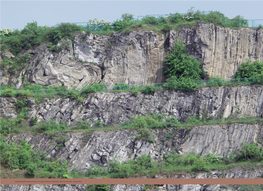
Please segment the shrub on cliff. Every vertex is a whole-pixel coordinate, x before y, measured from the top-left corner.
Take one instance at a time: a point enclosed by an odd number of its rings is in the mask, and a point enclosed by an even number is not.
[[[258,148],[257,144],[256,143],[252,144],[250,144],[242,143],[243,148],[242,149],[239,153],[238,152],[237,159],[239,161],[241,161],[252,160],[250,159],[258,161],[263,160],[263,150]]]
[[[101,83],[96,83],[96,84],[85,86],[80,92],[81,95],[86,96],[91,93],[97,92],[100,91],[104,91],[105,89],[105,84]]]
[[[200,62],[188,54],[186,54],[186,47],[183,42],[180,42],[176,40],[174,46],[173,45],[166,56],[166,60],[162,61],[168,65],[164,68],[164,73],[165,75],[166,73],[169,78],[173,76],[175,76],[178,81],[181,81],[185,79],[200,80],[204,78],[205,74],[205,72],[201,66]]]
[[[127,14],[122,14],[121,19],[119,20],[114,21],[112,25],[114,31],[120,31],[127,27],[128,27],[136,23],[138,21],[135,21],[133,15],[131,14],[125,13]]]
[[[259,61],[254,61],[252,64],[251,61],[247,59],[247,61],[246,62],[241,64],[239,67],[239,68],[236,73],[235,78],[253,78],[260,75],[263,75],[263,63]]]
[[[83,31],[83,29],[82,27],[75,24],[67,23],[61,23],[55,26],[50,28],[44,35],[44,39],[46,39],[48,41],[53,43],[54,44],[58,43],[62,38],[67,38],[65,37],[72,39],[72,34],[75,32],[79,31]]]
[[[38,45],[41,43],[41,32],[40,28],[42,27],[37,26],[37,22],[31,22],[33,23],[28,23],[21,31],[17,30],[13,31],[10,38],[6,39],[6,43],[10,51],[11,52],[15,55],[16,55],[23,49],[28,49]]]

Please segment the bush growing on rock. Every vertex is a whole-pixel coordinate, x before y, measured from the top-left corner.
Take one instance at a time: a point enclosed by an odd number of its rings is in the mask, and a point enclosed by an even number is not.
[[[61,131],[65,129],[68,129],[69,128],[64,121],[64,123],[55,123],[57,122],[53,119],[48,122],[41,122],[35,127],[33,131],[40,133],[48,131]]]
[[[63,38],[68,38],[72,40],[72,34],[75,32],[82,31],[83,29],[82,27],[75,24],[69,23],[61,23],[53,27],[49,28],[49,29],[44,35],[44,39],[48,41],[54,43],[52,44],[56,44]]]
[[[253,78],[258,76],[263,75],[263,63],[259,61],[254,61],[252,64],[251,61],[247,59],[247,61],[246,62],[241,64],[239,67],[239,68],[236,73],[235,78]]]
[[[186,49],[186,47],[183,42],[180,42],[176,40],[174,46],[170,49],[168,54],[166,56],[166,60],[162,61],[168,65],[164,68],[164,73],[165,75],[166,73],[169,78],[173,76],[175,76],[178,81],[181,81],[185,79],[198,80],[204,79],[205,73],[199,61],[192,57],[188,54],[185,53]]]
[[[112,26],[115,31],[119,31],[123,30],[123,29],[128,27],[136,23],[136,20],[135,22],[134,18],[132,14],[125,13],[127,14],[122,14],[121,18],[120,20],[116,20],[116,21],[112,23]]]
[[[36,177],[55,178],[69,178],[70,174],[68,170],[69,165],[66,160],[64,162],[60,159],[53,162],[46,162],[46,154],[39,151],[37,152],[32,149],[30,144],[27,143],[26,140],[22,140],[20,145],[16,143],[8,144],[6,142],[3,138],[0,143],[0,150],[1,164],[6,167],[10,169],[22,169],[26,170],[25,175],[30,178]]]
[[[155,25],[159,24],[160,20],[157,18],[153,16],[147,16],[143,18],[142,18],[141,22],[144,24],[148,24]]]
[[[256,143],[252,144],[250,144],[242,143],[243,148],[242,149],[238,154],[237,156],[237,160],[240,161],[244,161],[252,159],[258,161],[263,160],[263,152],[262,147],[260,150],[258,147]]]
[[[4,97],[14,97],[16,95],[16,91],[12,89],[5,89],[2,93],[1,91],[1,96]]]

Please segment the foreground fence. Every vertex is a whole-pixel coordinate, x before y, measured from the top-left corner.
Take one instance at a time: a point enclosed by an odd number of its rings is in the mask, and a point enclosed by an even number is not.
[[[157,88],[160,90],[165,89],[165,83],[155,83],[153,84],[143,84],[137,85],[119,84],[112,86],[104,86],[103,84],[91,85],[85,87],[81,89],[67,89],[59,87],[56,89],[52,88],[52,89],[30,90],[17,90],[6,87],[5,88],[1,87],[0,88],[0,96],[5,95],[6,95],[7,91],[11,92],[8,94],[23,95],[27,92],[29,93],[33,93],[36,95],[61,95],[66,94],[69,92],[76,92],[80,93],[86,89],[84,88],[90,88],[89,92],[101,92],[122,91],[130,91],[135,90],[139,91],[143,90],[147,86],[159,87]],[[217,79],[205,80],[193,81],[196,85],[196,87],[210,87],[229,86],[244,85],[263,84],[263,76],[260,76],[256,78],[247,78],[225,79]],[[179,87],[180,87],[181,83],[186,83],[184,82],[178,81],[174,83]]]

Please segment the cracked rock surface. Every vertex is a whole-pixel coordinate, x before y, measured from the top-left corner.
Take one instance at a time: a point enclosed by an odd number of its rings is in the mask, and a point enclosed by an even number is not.
[[[52,135],[43,133],[34,135],[26,134],[21,134],[7,137],[8,142],[19,142],[23,139],[30,143],[32,148],[37,151],[38,147],[50,157],[59,158],[64,159],[71,163],[70,170],[76,169],[82,171],[89,169],[91,165],[107,166],[107,164],[115,158],[122,162],[131,159],[135,159],[139,156],[146,154],[151,156],[153,160],[158,160],[163,159],[165,152],[174,150],[182,154],[192,152],[199,153],[203,155],[210,153],[220,156],[226,157],[228,153],[242,149],[241,143],[257,143],[258,140],[262,141],[263,137],[262,138],[263,129],[261,124],[246,124],[234,123],[236,124],[212,125],[197,126],[190,130],[172,128],[161,130],[155,130],[151,129],[151,136],[154,140],[154,144],[140,139],[136,139],[138,132],[134,130],[94,131],[93,133],[77,132],[58,133],[53,137]],[[57,141],[61,135],[68,137],[68,138],[62,145]],[[167,137],[168,133],[172,138]]]
[[[225,28],[211,24],[207,24],[199,23],[189,28],[183,27],[179,30],[174,30],[170,31],[169,38],[170,45],[171,47],[176,39],[185,43],[186,44],[187,52],[192,56],[199,60],[204,69],[209,76],[219,76],[225,79],[233,78],[239,66],[243,63],[248,59],[252,61],[257,61],[263,62],[263,29],[258,30],[247,28],[235,29]]]
[[[75,35],[72,43],[67,47],[63,45],[63,40],[57,44],[62,47],[62,51],[56,52],[49,51],[45,44],[39,46],[24,52],[29,52],[33,58],[28,64],[28,70],[25,69],[21,71],[19,77],[14,77],[9,82],[9,74],[3,69],[0,70],[0,85],[10,83],[19,88],[22,83],[22,76],[25,76],[31,84],[50,85],[64,85],[70,87],[82,88],[87,85],[102,82],[108,86],[112,86],[116,83],[137,84],[143,84],[160,83],[165,81],[165,77],[163,74],[163,60],[165,60],[165,55],[176,39],[186,43],[187,53],[199,60],[204,69],[209,76],[218,76],[224,79],[233,78],[239,66],[248,59],[252,61],[257,60],[263,62],[263,29],[258,30],[246,28],[238,29],[233,29],[220,27],[213,24],[204,24],[200,22],[191,27],[182,27],[177,30],[173,30],[166,36],[157,34],[151,31],[145,32],[132,31],[128,33],[114,33],[110,36],[80,33]],[[0,61],[5,57],[14,57],[11,53],[1,54]]]
[[[65,122],[70,125],[80,120],[88,121],[92,126],[96,120],[101,120],[103,125],[118,124],[129,120],[129,117],[134,117],[137,115],[146,115],[149,113],[169,115],[174,115],[179,120],[185,121],[189,116],[200,115],[198,116],[209,115],[215,118],[220,117],[226,118],[230,116],[237,117],[245,116],[262,117],[263,112],[262,108],[263,104],[263,86],[252,85],[254,86],[243,86],[207,87],[201,88],[193,92],[171,91],[160,91],[156,92],[152,95],[148,95],[140,94],[136,97],[129,92],[104,92],[89,94],[81,104],[74,100],[58,98],[54,99],[44,99],[43,103],[36,105],[34,100],[28,99],[27,103],[30,113],[29,118],[36,117],[38,121],[48,121],[53,119],[57,122]],[[13,118],[17,116],[14,105],[18,98],[6,98],[0,97],[0,117],[5,118]]]

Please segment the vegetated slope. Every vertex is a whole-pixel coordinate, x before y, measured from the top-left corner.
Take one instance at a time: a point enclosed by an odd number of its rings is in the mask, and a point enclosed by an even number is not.
[[[200,61],[201,64],[209,76],[218,76],[224,78],[232,78],[237,70],[239,65],[247,59],[253,60],[263,61],[262,29],[259,30],[246,28],[242,29],[232,29],[224,28],[210,24],[205,24],[198,22],[192,26],[183,26],[171,31],[165,35],[159,35],[154,32],[137,32],[133,31],[126,33],[112,33],[111,37],[84,33],[79,34],[75,34],[71,45],[62,41],[58,43],[58,47],[62,47],[56,51],[49,49],[44,44],[36,48],[23,51],[28,53],[33,57],[23,69],[10,79],[8,71],[2,68],[0,74],[0,84],[14,83],[17,88],[21,86],[24,76],[29,82],[44,85],[59,85],[74,86],[80,88],[92,83],[101,82],[107,85],[114,85],[115,83],[138,84],[160,83],[165,81],[162,70],[164,65],[165,53],[173,44],[176,39],[186,43],[187,51],[191,55]],[[2,54],[3,58],[7,56],[12,57],[11,55]]]

